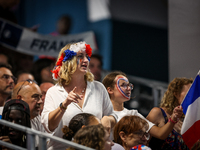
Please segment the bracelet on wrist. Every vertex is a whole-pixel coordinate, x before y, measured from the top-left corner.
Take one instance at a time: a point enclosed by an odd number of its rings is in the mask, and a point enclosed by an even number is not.
[[[175,124],[179,121],[176,121],[172,120],[171,115],[168,120],[168,122],[171,122]]]
[[[64,107],[62,103],[60,103],[60,109],[65,111],[67,108],[68,107]]]

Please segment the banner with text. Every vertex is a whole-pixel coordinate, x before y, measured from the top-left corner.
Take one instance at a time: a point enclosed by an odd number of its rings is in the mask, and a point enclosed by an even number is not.
[[[32,55],[45,55],[50,56],[57,57],[59,52],[66,44],[74,42],[84,41],[90,45],[94,52],[97,48],[95,40],[95,36],[93,31],[90,31],[78,34],[74,34],[63,36],[59,36],[45,35],[39,34],[28,29],[12,23],[1,18],[0,19],[0,43],[4,46],[19,52]]]

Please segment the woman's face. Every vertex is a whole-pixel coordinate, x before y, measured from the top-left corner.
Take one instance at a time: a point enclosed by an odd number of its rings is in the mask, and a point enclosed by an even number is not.
[[[105,130],[105,134],[106,133],[104,137],[105,142],[104,145],[104,150],[111,150],[111,148],[114,144],[112,140],[110,140],[110,136],[107,130]]]
[[[11,110],[9,115],[8,117],[8,121],[13,122],[11,123],[15,123],[21,125],[25,125],[25,119],[23,117],[23,113],[22,115],[21,111],[17,110]],[[13,139],[18,140],[16,139],[21,139],[23,134],[22,133],[22,132],[12,128],[8,128],[8,135],[11,140]]]
[[[148,138],[149,140],[149,135],[150,134],[146,133],[146,128],[143,128],[143,129],[136,131],[135,132],[130,134],[126,136],[126,141],[123,141],[126,143],[125,146],[130,149],[131,147],[142,144],[142,145],[146,145],[147,143]]]
[[[133,88],[133,86],[126,77],[122,75],[117,75],[119,76],[116,76],[115,80],[114,91],[113,89],[114,97],[116,97],[118,99],[122,99],[122,102],[129,100],[130,100],[131,92],[131,91]]]
[[[79,71],[85,73],[88,71],[89,61],[89,57],[85,51],[79,51],[77,54],[77,70],[75,71]]]
[[[186,84],[188,85],[184,85],[181,91],[180,95],[177,96],[178,101],[179,105],[181,104],[184,98],[192,84]]]

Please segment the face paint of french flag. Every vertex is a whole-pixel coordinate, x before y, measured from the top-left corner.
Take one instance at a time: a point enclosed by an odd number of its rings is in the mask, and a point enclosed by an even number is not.
[[[185,97],[183,103],[182,101],[183,113],[185,114],[185,118],[182,126],[181,133],[184,141],[189,148],[190,148],[196,143],[199,138],[200,140],[200,76],[200,72],[199,72],[196,77],[193,83]]]

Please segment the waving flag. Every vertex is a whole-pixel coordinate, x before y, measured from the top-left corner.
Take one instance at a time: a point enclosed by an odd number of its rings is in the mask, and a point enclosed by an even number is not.
[[[189,148],[191,148],[198,139],[200,139],[200,76],[200,72],[199,72],[196,77],[191,87],[186,95],[184,100],[182,104],[181,104],[183,108],[183,113],[185,114],[185,118],[182,126],[181,133],[184,141]]]

